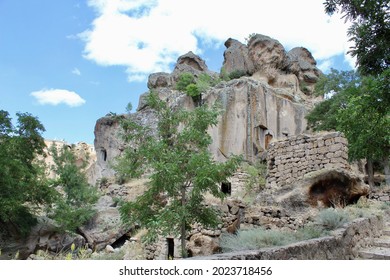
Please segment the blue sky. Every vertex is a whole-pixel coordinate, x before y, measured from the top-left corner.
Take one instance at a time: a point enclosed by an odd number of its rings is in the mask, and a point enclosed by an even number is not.
[[[84,141],[93,144],[93,131],[96,120],[110,112],[123,113],[129,101],[136,109],[139,95],[148,90],[146,84],[149,73],[161,71],[171,71],[178,56],[190,51],[197,53],[204,59],[211,70],[219,71],[223,61],[224,41],[230,37],[245,43],[244,38],[253,33],[264,34],[279,40],[287,50],[299,46],[307,47],[317,60],[319,68],[326,72],[331,67],[339,69],[350,69],[354,64],[354,60],[345,55],[350,45],[346,36],[347,25],[338,15],[330,17],[323,13],[323,0],[240,0],[238,6],[237,1],[175,0],[27,0],[0,0],[0,109],[8,111],[14,119],[16,112],[28,112],[38,117],[46,129],[44,137],[50,139],[63,139],[70,143]]]

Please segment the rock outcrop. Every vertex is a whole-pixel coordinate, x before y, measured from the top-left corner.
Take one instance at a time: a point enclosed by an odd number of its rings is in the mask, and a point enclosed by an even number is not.
[[[278,89],[285,89],[296,98],[306,99],[306,95],[311,95],[314,91],[314,86],[322,72],[316,66],[316,62],[308,50],[301,47],[294,48],[287,53],[280,42],[267,36],[257,34],[250,37],[247,46],[233,39],[228,39],[225,44],[227,48],[224,54],[224,59],[223,68],[226,74],[237,72],[251,76],[256,79],[260,80]]]
[[[255,69],[252,61],[249,57],[248,47],[235,39],[229,38],[225,43],[225,47],[227,48],[224,53],[224,57],[223,68],[227,75],[234,72],[234,71],[243,73],[248,75],[252,75],[255,71]]]
[[[221,104],[223,112],[219,119],[218,124],[208,130],[213,140],[210,150],[216,160],[223,161],[232,154],[242,154],[247,160],[252,161],[264,154],[270,142],[287,136],[302,134],[306,128],[305,116],[308,110],[308,97],[299,90],[299,79],[315,81],[308,73],[319,73],[315,67],[315,62],[307,50],[299,48],[287,54],[282,45],[278,41],[264,35],[255,35],[249,41],[247,46],[233,39],[227,40],[226,45],[224,68],[228,73],[236,70],[244,71],[248,76],[226,82],[222,81],[202,94],[202,102],[210,106],[216,102]],[[196,106],[191,97],[175,89],[175,84],[180,74],[186,72],[192,73],[196,77],[203,73],[215,78],[219,75],[210,71],[203,59],[190,52],[178,58],[176,65],[172,73],[156,73],[149,76],[148,87],[156,92],[173,107],[192,109]],[[115,118],[107,116],[98,120],[95,127],[95,147],[97,155],[95,178],[113,176],[114,172],[110,164],[124,149],[123,142],[120,137],[119,123]],[[127,117],[134,118],[141,124],[156,127],[156,120],[151,111],[146,105],[145,100],[147,93],[141,95],[137,112]]]
[[[107,196],[102,196],[99,200],[95,207],[96,209],[96,213],[94,217],[85,225],[79,228],[80,233],[84,236],[88,243],[90,247],[94,250],[99,251],[103,249],[108,245],[112,245],[119,239],[130,231],[130,228],[125,226],[121,223],[119,210],[111,197]]]

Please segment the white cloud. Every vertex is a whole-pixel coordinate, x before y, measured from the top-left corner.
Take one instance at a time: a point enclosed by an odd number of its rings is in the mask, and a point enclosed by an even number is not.
[[[336,55],[345,54],[349,47],[347,36],[348,25],[337,15],[330,17],[326,15],[324,11],[323,0],[272,0],[268,1],[248,0],[241,0],[236,4],[232,5],[225,1],[196,0],[198,1],[182,0],[89,0],[87,4],[96,10],[97,16],[92,23],[92,27],[78,35],[85,42],[84,57],[104,66],[119,65],[126,67],[129,81],[139,81],[152,72],[169,71],[170,64],[176,61],[178,56],[190,51],[201,54],[200,40],[210,46],[221,44],[230,37],[237,39],[242,42],[251,33],[258,33],[270,36],[278,40],[288,49],[298,46],[303,46],[309,49],[317,60],[326,60]]]
[[[73,74],[78,75],[76,76],[81,76],[81,72],[78,68],[74,68],[71,72]]]
[[[332,59],[328,59],[321,61],[317,66],[323,73],[327,73],[332,67],[334,63]]]
[[[57,105],[63,103],[71,107],[75,107],[83,105],[86,101],[83,99],[76,93],[75,92],[62,89],[42,89],[42,90],[31,92],[31,96],[35,97],[38,103],[42,105]]]

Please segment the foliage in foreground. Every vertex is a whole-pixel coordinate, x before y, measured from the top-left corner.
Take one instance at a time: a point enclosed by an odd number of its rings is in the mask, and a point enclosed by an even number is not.
[[[75,154],[73,153],[71,149],[64,145],[60,150],[53,146],[51,151],[55,165],[53,169],[59,178],[53,181],[53,185],[58,186],[62,189],[63,194],[58,197],[55,207],[48,209],[49,216],[55,220],[60,228],[63,230],[75,231],[80,226],[92,218],[95,213],[93,205],[99,197],[97,189],[88,184],[86,176],[83,170],[85,168],[85,164],[82,166],[77,166]]]
[[[122,119],[122,127],[125,132],[124,138],[130,144],[118,161],[116,169],[121,175],[127,178],[140,177],[147,170],[151,170],[149,188],[133,202],[125,202],[120,209],[123,222],[132,225],[136,223],[149,230],[146,236],[148,241],[155,240],[158,235],[167,236],[181,236],[181,246],[185,257],[185,249],[186,233],[191,224],[199,223],[208,227],[215,227],[219,221],[216,210],[204,204],[204,197],[206,193],[210,193],[214,196],[223,199],[224,195],[220,190],[220,183],[225,181],[231,176],[238,166],[240,159],[234,156],[222,164],[213,160],[208,148],[211,143],[211,138],[207,131],[210,126],[217,124],[217,117],[220,111],[216,106],[209,108],[204,105],[198,107],[191,111],[170,108],[167,103],[159,99],[153,91],[149,96],[147,101],[150,107],[155,110],[158,117],[157,135],[153,135],[151,128],[142,126],[130,119]]]
[[[32,226],[36,223],[36,215],[43,205],[50,204],[56,199],[56,193],[47,183],[45,175],[45,169],[43,163],[37,160],[37,156],[44,156],[45,143],[41,135],[45,130],[43,126],[38,119],[27,113],[17,113],[17,125],[13,127],[9,113],[0,109],[0,214],[0,226],[13,232],[27,234]]]
[[[360,77],[357,73],[333,70],[329,75],[325,76],[317,86],[317,91],[321,94],[332,92],[333,96],[318,104],[307,116],[308,126],[315,131],[326,130],[335,130],[343,132],[348,140],[349,144],[349,160],[367,159],[369,169],[368,171],[370,186],[373,186],[373,161],[383,161],[387,167],[390,153],[390,68],[377,76],[372,76]]]

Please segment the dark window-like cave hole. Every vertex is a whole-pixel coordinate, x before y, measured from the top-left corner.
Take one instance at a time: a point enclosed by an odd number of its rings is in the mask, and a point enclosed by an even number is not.
[[[103,148],[102,147],[100,154],[101,152],[101,158],[103,161],[107,161],[107,151]]]
[[[128,234],[125,234],[122,236],[113,243],[111,245],[114,249],[117,248],[118,248],[122,247],[125,243],[127,241],[131,238],[130,237]]]
[[[166,239],[167,241],[167,259],[170,260],[174,259],[174,239],[172,238],[168,238]]]
[[[229,195],[231,195],[231,182],[222,182],[221,185],[221,190],[224,194]]]

